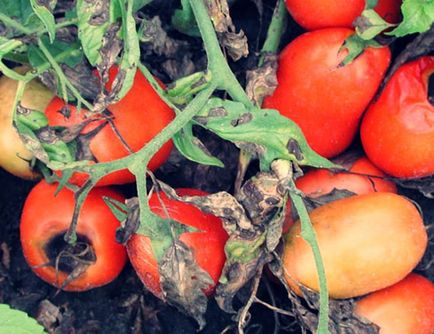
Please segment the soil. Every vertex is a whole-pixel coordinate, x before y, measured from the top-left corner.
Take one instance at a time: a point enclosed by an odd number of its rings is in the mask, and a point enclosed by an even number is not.
[[[173,308],[164,304],[146,291],[130,265],[126,266],[121,275],[109,285],[86,292],[74,293],[59,291],[36,277],[26,263],[21,250],[19,236],[19,224],[22,207],[27,194],[34,184],[14,177],[0,169],[0,303],[6,303],[13,307],[24,311],[44,322],[50,329],[50,333],[67,334],[89,334],[106,333],[127,334],[150,333],[193,333],[197,331],[196,323]],[[174,187],[194,187],[210,192],[232,189],[236,169],[237,149],[231,144],[222,141],[203,131],[199,131],[199,135],[213,154],[223,160],[227,168],[221,169],[213,167],[200,166],[186,160],[174,151],[169,162],[161,168],[157,174],[158,178]],[[242,82],[245,70],[257,64],[255,53],[261,43],[275,2],[271,1],[240,1],[235,4],[231,12],[236,26],[245,30],[249,38],[252,56],[237,63],[233,67],[235,73],[239,74]],[[299,334],[300,330],[293,318],[280,316],[255,303],[252,309],[252,314],[248,332],[253,333],[287,332]],[[222,312],[211,298],[206,316],[207,325],[203,332],[208,333],[234,332],[236,322],[232,320],[233,315]],[[288,310],[289,304],[285,290],[265,274],[258,292],[258,297]],[[415,191],[407,191],[400,189],[402,193],[415,200],[421,206],[427,226],[434,223],[434,200],[425,198]],[[417,271],[434,281],[434,265],[430,265],[433,261],[434,247],[433,242],[434,228],[430,228],[431,242],[426,255]],[[167,6],[160,5],[153,9],[153,14],[160,14],[163,22],[167,22],[173,7],[173,1],[162,0]],[[282,45],[286,44],[292,37],[301,33],[301,29],[290,21],[288,32],[283,38]],[[257,4],[262,4],[264,8],[262,26],[257,24]],[[154,73],[158,73],[159,59],[153,59],[152,65]],[[134,187],[127,186],[121,188],[128,194],[134,194]],[[167,80],[171,75],[163,73]],[[254,165],[250,174],[256,170]],[[203,54],[199,47],[198,52]]]

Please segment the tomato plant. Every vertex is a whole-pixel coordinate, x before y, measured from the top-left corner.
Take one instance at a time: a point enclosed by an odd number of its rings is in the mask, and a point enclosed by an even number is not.
[[[26,199],[21,217],[20,232],[21,244],[25,259],[36,275],[45,281],[61,289],[68,291],[84,291],[107,284],[116,278],[124,267],[127,257],[125,247],[115,241],[116,230],[120,225],[118,221],[103,200],[103,195],[121,201],[125,199],[117,191],[104,187],[97,188],[91,191],[85,202],[78,221],[77,230],[77,242],[73,245],[68,245],[64,240],[64,236],[71,222],[74,208],[74,196],[73,192],[65,188],[56,194],[57,184],[51,184],[41,181],[32,190]]]
[[[263,107],[277,109],[281,114],[291,119],[299,125],[303,132],[309,145],[319,154],[326,157],[333,157],[344,151],[350,144],[357,130],[360,117],[374,95],[390,62],[390,52],[387,47],[375,48],[369,48],[351,63],[345,66],[340,65],[347,54],[346,50],[339,51],[345,39],[352,34],[352,30],[344,28],[328,28],[303,34],[291,42],[280,54],[277,75],[278,85],[273,94],[265,99]]]
[[[149,202],[152,211],[163,218],[167,218],[166,212],[169,214],[170,218],[181,224],[196,228],[198,232],[189,232],[183,233],[179,239],[193,250],[197,264],[209,274],[217,285],[225,260],[224,246],[228,236],[226,232],[223,228],[221,220],[213,215],[206,214],[193,205],[170,199],[164,193],[152,195]],[[160,284],[160,277],[158,264],[152,250],[150,238],[139,234],[135,234],[129,240],[127,244],[127,249],[130,260],[136,272],[148,290],[158,297],[162,298],[162,292]],[[177,193],[181,196],[203,196],[207,193],[194,189],[183,188],[177,189]],[[215,286],[211,286],[204,293],[211,294]]]
[[[124,157],[140,149],[165,127],[174,118],[174,113],[161,99],[140,71],[136,71],[133,86],[124,98],[108,107],[109,113],[95,117],[96,119],[83,129],[83,134],[88,134],[98,127],[102,126],[90,140],[88,145],[93,156],[97,162],[106,162]],[[70,127],[86,121],[91,117],[89,111],[84,109],[78,112],[75,106],[70,105],[66,106],[62,99],[55,97],[48,106],[45,112],[48,118],[50,126],[61,126]],[[128,170],[121,170],[105,176],[97,185],[121,184],[134,182],[134,177]],[[172,141],[168,141],[153,157],[148,166],[150,170],[155,170],[166,160],[173,146]],[[106,87],[111,87],[118,71],[117,67],[112,67],[109,72],[109,80]],[[72,178],[71,183],[82,183],[86,175],[77,175]]]
[[[354,0],[349,2],[344,0],[285,0],[286,7],[291,15],[297,23],[307,30],[312,30],[330,27],[351,27],[355,19],[360,16],[365,6],[365,0]],[[377,4],[374,8],[376,12],[384,18],[387,22],[394,23],[398,23],[400,19],[400,8],[402,0],[379,0]]]
[[[380,327],[380,334],[430,334],[434,332],[434,284],[426,278],[420,275],[412,273],[402,280],[391,286],[375,292],[357,301],[355,311],[359,315],[366,318]]]
[[[296,187],[310,197],[319,197],[330,193],[334,189],[347,190],[359,195],[374,192],[390,192],[397,193],[396,185],[391,181],[383,179],[386,175],[376,167],[365,157],[359,157],[353,161],[349,161],[348,172],[335,172],[331,170],[321,169],[311,170],[301,177],[296,180]]]
[[[27,179],[32,179],[37,178],[37,174],[31,169],[31,162],[33,155],[24,145],[13,125],[13,104],[15,96],[17,90],[18,82],[10,78],[4,76],[0,78],[0,140],[0,167],[19,177]],[[21,102],[22,106],[29,109],[35,109],[41,111],[48,105],[54,94],[43,85],[36,79],[29,82],[26,86]],[[25,67],[19,67],[14,70],[21,74],[29,70]]]
[[[361,127],[361,137],[364,150],[372,162],[388,174],[402,178],[418,178],[434,174],[434,148],[432,144],[434,140],[434,107],[430,102],[428,96],[428,79],[434,72],[434,56],[425,56],[401,66],[394,74],[386,85],[380,96],[369,108],[363,119]]]
[[[317,235],[319,246],[324,263],[330,296],[334,298],[348,298],[362,295],[388,286],[395,283],[405,277],[419,262],[427,246],[427,235],[422,218],[417,208],[408,199],[392,193],[371,193],[369,194],[352,196],[326,204],[314,210],[310,214],[311,221]],[[284,275],[289,285],[299,292],[298,284],[304,285],[311,289],[318,290],[318,278],[312,253],[307,243],[300,236],[300,222],[296,222],[287,234],[283,256]]]

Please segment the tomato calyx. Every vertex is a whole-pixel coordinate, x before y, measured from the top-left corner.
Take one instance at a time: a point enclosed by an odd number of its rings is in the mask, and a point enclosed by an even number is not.
[[[66,278],[61,284],[57,284],[60,291],[69,284],[80,277],[86,271],[88,267],[96,262],[97,258],[91,242],[85,235],[77,234],[77,241],[73,244],[67,243],[64,239],[64,233],[59,233],[51,238],[47,243],[44,250],[49,261],[41,266],[53,266],[56,272],[56,277],[61,272],[67,274]]]

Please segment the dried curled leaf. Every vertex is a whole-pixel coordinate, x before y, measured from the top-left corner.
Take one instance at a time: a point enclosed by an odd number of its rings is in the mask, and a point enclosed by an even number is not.
[[[283,277],[282,263],[278,254],[274,253],[273,261],[269,262],[269,267],[272,272],[281,282],[285,287],[288,293],[288,297],[291,302],[291,312],[295,317],[299,325],[305,330],[315,333],[317,329],[318,325],[319,294],[307,288],[300,286],[304,297],[300,297],[293,293]],[[354,299],[339,300],[329,299],[329,306],[330,310],[329,317],[329,333],[332,334],[378,334],[380,330],[378,326],[359,316],[354,313]]]
[[[214,25],[216,31],[220,40],[221,45],[226,49],[230,57],[235,61],[239,60],[242,57],[247,57],[249,52],[248,48],[247,37],[241,29],[238,34],[230,16],[228,3],[227,0],[210,0],[206,2],[208,8],[208,12]]]
[[[179,240],[174,240],[171,246],[166,252],[159,266],[159,270],[161,277],[161,285],[165,295],[165,299],[171,304],[186,314],[193,317],[199,323],[199,330],[202,330],[206,323],[204,317],[207,307],[207,298],[203,291],[215,283],[208,273],[197,265],[193,251],[187,246]]]
[[[394,179],[394,182],[401,186],[405,188],[418,190],[421,193],[426,197],[429,198],[434,198],[434,175],[430,176],[416,179],[400,179],[398,178]]]
[[[247,81],[246,92],[248,96],[255,104],[260,105],[265,97],[272,94],[277,86],[277,55],[269,54],[264,59],[263,65],[256,69],[247,72]]]

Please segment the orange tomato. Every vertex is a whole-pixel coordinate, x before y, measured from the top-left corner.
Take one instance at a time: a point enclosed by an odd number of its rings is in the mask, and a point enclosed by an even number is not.
[[[372,193],[363,195],[358,195],[332,202],[313,210],[310,214],[310,218],[317,237],[325,269],[330,296],[334,298],[349,298],[366,294],[394,284],[410,273],[420,260],[427,246],[427,235],[421,215],[417,209],[410,201],[403,197],[392,193]],[[311,248],[301,236],[301,226],[298,220],[287,234],[283,254],[283,263],[285,277],[288,283],[296,292],[300,293],[298,283],[318,291],[319,285],[316,268]]]

